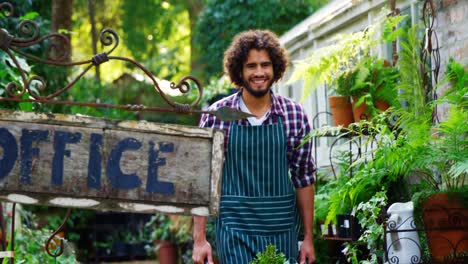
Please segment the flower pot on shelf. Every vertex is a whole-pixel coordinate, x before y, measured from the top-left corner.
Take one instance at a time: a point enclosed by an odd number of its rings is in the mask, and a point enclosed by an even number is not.
[[[177,257],[178,259],[177,250],[177,246],[173,243],[169,241],[158,240],[156,241],[155,242],[156,248],[158,248],[157,252],[157,256],[159,264],[172,264],[177,263]]]
[[[329,99],[329,103],[332,114],[334,126],[339,126],[348,127],[349,125],[350,124],[354,122],[351,101],[350,103],[350,98],[345,96],[330,96]]]
[[[368,120],[371,118],[366,114],[367,108],[365,102],[355,108],[355,102],[358,100],[354,96],[352,104],[352,108],[353,118],[355,122],[358,122],[362,120]]]
[[[390,104],[388,102],[378,99],[375,102],[375,104],[376,108],[382,111],[386,111],[390,106]]]
[[[337,215],[338,229],[338,237],[343,238],[349,238],[353,240],[357,240],[360,237],[361,233],[361,227],[359,223],[357,218],[352,215],[348,214],[339,214]]]
[[[354,97],[353,98],[352,107],[353,117],[355,122],[359,122],[361,120],[369,120],[373,117],[371,115],[367,113],[367,107],[365,103],[365,102],[360,105],[357,107],[355,107],[355,102],[356,102],[358,98]],[[382,100],[377,99],[374,103],[375,107],[376,108],[383,112],[383,111],[387,110],[390,106],[389,103],[386,102]]]
[[[449,260],[454,260],[465,257],[468,251],[468,208],[464,207],[455,200],[457,199],[451,199],[447,193],[437,193],[430,196],[422,205],[422,215],[432,261],[439,263],[444,263]]]

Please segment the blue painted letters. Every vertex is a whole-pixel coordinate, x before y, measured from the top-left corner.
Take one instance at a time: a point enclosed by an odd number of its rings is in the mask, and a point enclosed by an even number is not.
[[[126,190],[145,187],[147,193],[152,194],[175,195],[175,187],[173,182],[160,180],[160,167],[166,165],[166,157],[160,157],[165,153],[172,153],[176,150],[173,142],[156,142],[149,140],[148,145],[148,152],[143,146],[143,142],[131,137],[120,140],[110,151],[107,159],[103,161],[104,144],[104,134],[89,133],[89,153],[88,160],[81,164],[83,157],[78,157],[79,153],[72,155],[69,144],[79,144],[87,141],[87,135],[77,132],[71,132],[60,130],[46,129],[42,130],[22,128],[19,143],[14,134],[4,127],[0,127],[0,166],[0,181],[15,171],[15,163],[19,160],[19,184],[32,185],[32,175],[38,175],[37,166],[46,166],[51,165],[51,177],[50,182],[52,186],[62,186],[64,181],[64,157],[72,157],[81,163],[73,165],[76,166],[87,166],[87,187],[98,190],[102,189],[101,176],[104,165],[106,175],[111,188]],[[137,172],[125,174],[120,165],[124,151],[141,151],[136,156],[140,158],[147,155],[147,171],[146,186],[142,186],[144,175],[137,175]],[[34,165],[36,161],[40,160],[40,145],[44,154],[54,153],[52,157],[43,157],[44,163]],[[43,146],[38,143],[52,141],[52,136],[50,140],[48,135],[53,135],[53,151],[50,150],[50,145]],[[144,164],[145,160],[138,160],[139,163]],[[80,149],[85,146],[79,146]]]
[[[174,143],[160,142],[159,145],[159,150],[154,150],[155,144],[151,140],[149,143],[148,168],[147,183],[146,187],[146,191],[150,193],[174,194],[174,184],[170,182],[166,182],[158,181],[158,167],[166,164],[166,158],[159,158],[159,152],[167,153],[170,152],[174,152]]]
[[[18,146],[16,140],[12,134],[8,130],[4,128],[0,128],[0,146],[3,150],[3,157],[0,161],[0,179],[1,179],[7,176],[15,165],[18,155]]]
[[[121,189],[130,189],[139,187],[142,183],[141,180],[135,173],[131,174],[124,174],[120,167],[120,162],[123,152],[127,150],[137,150],[142,147],[142,143],[137,140],[133,138],[125,138],[118,143],[116,147],[112,149],[107,162],[106,170],[106,174],[111,183],[113,187]]]
[[[74,133],[62,131],[55,131],[54,140],[54,155],[52,163],[52,174],[51,183],[54,185],[62,185],[63,181],[63,168],[64,156],[70,157],[70,150],[66,149],[66,143],[78,143],[81,139],[81,133]]]
[[[31,184],[31,178],[32,162],[33,156],[38,158],[39,154],[39,148],[33,148],[32,145],[33,142],[48,141],[48,130],[34,130],[22,129],[22,135],[20,140],[21,144],[21,155],[20,182],[24,184]]]
[[[88,169],[87,184],[89,188],[99,189],[101,186],[101,164],[102,160],[101,153],[103,137],[101,134],[96,134],[92,133],[90,139],[90,149],[88,165]]]

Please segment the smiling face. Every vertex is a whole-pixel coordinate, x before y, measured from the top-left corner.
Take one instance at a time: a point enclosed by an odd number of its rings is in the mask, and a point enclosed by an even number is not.
[[[267,51],[263,49],[257,50],[258,49],[253,49],[249,51],[249,52],[246,60],[243,65],[242,70],[243,86],[247,92],[254,96],[258,98],[262,97],[268,93],[270,89],[273,82],[274,76],[273,69],[273,65],[269,55]]]

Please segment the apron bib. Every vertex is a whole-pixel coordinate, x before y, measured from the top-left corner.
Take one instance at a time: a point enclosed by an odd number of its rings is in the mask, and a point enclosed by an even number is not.
[[[223,172],[220,211],[216,226],[218,255],[221,264],[247,264],[253,260],[258,252],[264,252],[267,245],[272,244],[289,259],[296,260],[298,253],[296,222],[297,211],[295,190],[288,174],[286,138],[281,118],[278,118],[278,123],[274,124],[257,126],[242,126],[231,124],[228,146]]]

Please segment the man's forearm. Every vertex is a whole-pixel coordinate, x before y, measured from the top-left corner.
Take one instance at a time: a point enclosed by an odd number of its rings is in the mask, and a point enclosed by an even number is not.
[[[202,240],[206,240],[206,227],[207,217],[201,216],[195,216],[193,217],[194,225],[193,238],[195,242]]]
[[[304,230],[304,239],[313,239],[313,230],[314,208],[314,184],[306,187],[296,189],[297,195],[298,206],[302,217]]]

